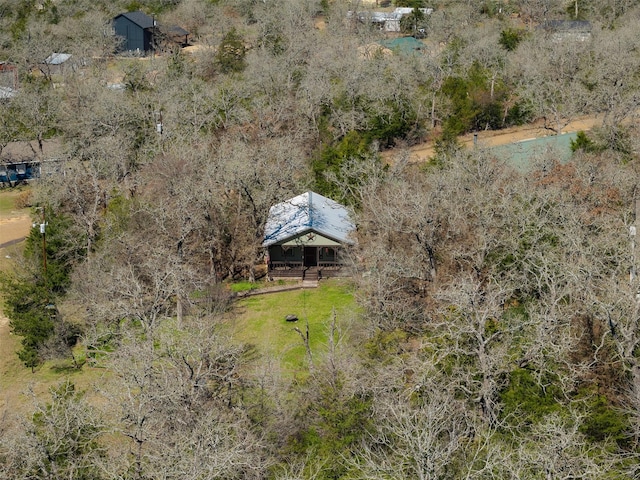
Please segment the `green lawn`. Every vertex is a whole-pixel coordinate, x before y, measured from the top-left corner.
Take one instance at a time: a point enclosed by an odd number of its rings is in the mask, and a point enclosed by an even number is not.
[[[327,337],[334,309],[338,322],[353,317],[357,310],[351,283],[343,279],[334,279],[321,282],[319,288],[289,291],[252,296],[238,301],[233,319],[233,335],[236,340],[254,346],[259,354],[279,358],[284,369],[291,371],[299,370],[305,366],[307,361],[304,344],[300,336],[293,328],[297,327],[304,334],[307,320],[309,325],[309,337],[312,354],[316,355],[326,351]],[[285,317],[290,314],[298,315],[298,322],[286,322]]]
[[[16,200],[20,197],[24,196],[29,190],[30,186],[20,186],[13,188],[0,188],[0,218],[6,218],[10,217],[17,211],[28,211],[28,208],[18,208],[16,205]]]

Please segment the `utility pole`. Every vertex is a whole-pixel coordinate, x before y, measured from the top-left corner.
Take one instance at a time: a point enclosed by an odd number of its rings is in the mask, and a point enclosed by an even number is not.
[[[630,242],[631,254],[632,260],[631,258],[630,276],[629,280],[631,285],[633,285],[635,281],[636,275],[636,270],[635,249],[636,227],[635,225],[631,225],[629,228]]]
[[[46,227],[47,225],[45,213],[45,207],[39,207],[41,211],[41,222],[39,225],[40,232],[42,240],[42,254],[43,270],[45,284],[47,277],[47,266],[46,243]],[[35,228],[37,224],[34,223],[33,226]]]
[[[637,230],[640,225],[640,197],[634,196],[634,224],[629,227],[631,255],[630,284],[635,290],[637,281],[637,267],[635,247]],[[635,291],[634,293],[637,299],[639,292]]]

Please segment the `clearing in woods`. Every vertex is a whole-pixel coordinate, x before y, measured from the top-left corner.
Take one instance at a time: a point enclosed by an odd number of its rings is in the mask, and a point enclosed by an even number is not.
[[[0,271],[5,271],[12,268],[12,261],[21,251],[20,242],[27,236],[32,226],[29,208],[16,208],[16,202],[25,192],[24,188],[0,189]],[[15,352],[19,349],[20,339],[10,334],[9,320],[1,313],[1,301],[0,304],[0,413],[6,412],[8,408],[24,403],[19,390],[26,388],[29,370],[23,367]],[[13,388],[13,385],[21,385],[20,388]]]
[[[61,378],[55,368],[42,368],[34,374],[22,365],[15,352],[19,349],[19,338],[11,335],[8,320],[0,311],[0,417],[8,411],[22,410],[29,407],[24,401],[24,392],[28,385],[33,385],[36,396],[45,393],[48,387],[54,384]],[[0,189],[0,270],[6,271],[12,267],[14,258],[21,253],[22,243],[32,227],[31,213],[29,209],[16,207],[16,200],[26,193],[23,187],[8,189]],[[491,147],[516,143],[529,139],[547,137],[550,132],[536,124],[496,131],[488,131],[478,132],[477,142],[479,147]],[[434,154],[433,142],[426,142],[409,148],[409,161],[418,163],[429,161]],[[563,129],[563,133],[576,132],[580,130],[590,130],[599,123],[595,117],[585,117],[572,122]],[[401,149],[385,151],[382,157],[388,162],[393,162],[395,157],[401,153]],[[468,134],[460,138],[460,142],[468,148],[473,147],[474,134]],[[75,380],[86,385],[88,379],[96,376],[86,374]],[[246,308],[256,299],[251,299],[241,302]],[[297,344],[295,336],[287,339],[292,345]],[[289,354],[296,349],[284,348]],[[299,362],[300,351],[295,355]],[[323,312],[323,318],[327,316],[327,312]],[[300,350],[299,342],[296,350]],[[288,305],[289,309],[295,305]]]

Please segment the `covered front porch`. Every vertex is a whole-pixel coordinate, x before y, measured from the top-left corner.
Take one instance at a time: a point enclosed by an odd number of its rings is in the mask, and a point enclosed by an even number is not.
[[[310,278],[325,278],[343,275],[344,262],[341,257],[342,246],[335,241],[333,245],[288,244],[273,245],[268,248],[268,273],[271,278],[292,277],[305,279]]]

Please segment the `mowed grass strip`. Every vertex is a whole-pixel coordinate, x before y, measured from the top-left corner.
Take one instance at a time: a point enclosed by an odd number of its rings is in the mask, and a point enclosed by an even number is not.
[[[308,361],[304,344],[300,334],[295,331],[296,327],[306,335],[306,324],[309,323],[309,342],[313,355],[326,351],[328,335],[334,310],[338,321],[351,318],[357,313],[357,306],[355,301],[351,282],[344,279],[332,279],[321,282],[318,288],[297,290],[252,296],[238,301],[234,318],[231,322],[234,340],[256,347],[258,355],[279,358],[283,369],[290,371],[296,371],[305,368]],[[286,321],[287,315],[296,315],[299,319],[294,322]]]

